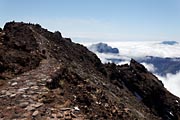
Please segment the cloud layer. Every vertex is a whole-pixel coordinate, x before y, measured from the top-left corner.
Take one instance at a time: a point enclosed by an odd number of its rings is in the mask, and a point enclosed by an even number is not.
[[[180,57],[180,44],[170,45],[161,44],[160,45],[161,41],[131,41],[125,42],[127,41],[124,41],[120,42],[105,42],[110,46],[118,48],[120,52],[121,53],[117,55],[100,53],[96,53],[103,63],[110,62],[112,62],[107,60],[107,59],[112,58],[118,59],[119,58],[126,60],[122,62],[117,63],[120,64],[124,64],[128,63],[129,64],[130,59],[133,58],[138,59],[142,59],[146,56],[152,56],[165,58],[166,57],[174,58],[176,57]],[[173,74],[169,73],[164,76],[156,75],[164,84],[167,89],[172,93],[177,96],[180,97],[180,72],[177,72],[177,74]],[[155,70],[159,68],[155,68],[152,64],[142,63],[147,69],[153,73],[155,73]],[[86,46],[88,46],[92,44],[93,43],[82,43]]]
[[[162,79],[162,81],[167,89],[172,93],[177,96],[180,97],[180,72],[176,73],[178,74],[168,74],[164,77],[156,75],[161,81]]]
[[[140,42],[134,41],[132,42],[108,42],[109,45],[115,47],[117,47],[119,50],[121,54],[121,55],[126,56],[133,57],[133,58],[149,56],[164,57],[162,58],[167,57],[180,57],[180,44],[170,45],[159,44],[162,42],[158,41],[148,41],[142,42],[142,41]]]

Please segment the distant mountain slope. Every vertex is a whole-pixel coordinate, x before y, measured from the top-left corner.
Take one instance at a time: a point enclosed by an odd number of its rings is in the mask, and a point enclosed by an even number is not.
[[[111,48],[113,47],[109,46],[105,43],[96,43],[98,44],[94,44],[90,46],[89,47],[90,50],[99,52],[100,53],[107,53],[118,54],[119,52],[120,51],[116,48]]]
[[[136,61],[138,61],[140,63],[152,64],[154,66],[155,70],[153,72],[162,76],[166,75],[168,73],[175,74],[180,71],[180,58],[163,58],[159,57],[147,56],[147,57],[139,59],[136,59]],[[115,63],[119,64],[117,63],[125,62],[126,60],[119,58],[120,59],[116,58],[107,58],[107,61],[111,61],[111,62]]]
[[[138,58],[133,58],[140,63],[152,64],[156,69],[154,72],[153,70],[153,72],[162,76],[166,75],[168,73],[175,74],[180,71],[180,58],[176,58],[164,57],[166,58],[158,57],[151,56],[148,56],[144,57]],[[129,62],[130,58],[128,58],[128,54],[124,59],[124,56],[118,55],[120,54],[112,56],[108,55],[107,56],[105,52],[104,51],[103,59],[105,59],[105,61],[109,62],[116,63],[116,64],[124,62],[128,60]],[[163,42],[162,43],[162,44],[173,43],[173,45],[176,44],[178,44],[178,42],[172,41],[165,41]],[[93,49],[90,45],[89,49],[95,53],[102,53],[100,52],[95,49]],[[91,46],[99,46],[99,44],[94,44]],[[109,46],[109,47],[113,48],[110,46]],[[101,56],[100,57],[101,59]]]
[[[38,25],[14,22],[8,22],[0,33],[0,104],[0,119],[67,119],[72,120],[79,119],[88,119],[97,120],[101,119],[116,120],[132,120],[136,119],[141,120],[176,120],[180,119],[180,99],[165,89],[161,81],[151,73],[147,71],[145,67],[134,60],[131,60],[130,65],[127,64],[120,66],[113,64],[102,64],[96,55],[83,46],[82,45],[73,43],[69,38],[63,38],[60,32],[50,32]]]
[[[144,58],[146,59],[139,60],[139,62],[144,62],[149,64],[153,64],[155,68],[157,68],[155,71],[156,73],[163,76],[167,74],[167,73],[176,74],[179,70],[180,72],[180,58],[163,58],[150,56],[148,57]]]
[[[174,41],[164,41],[159,44],[171,45],[180,44],[178,42]]]

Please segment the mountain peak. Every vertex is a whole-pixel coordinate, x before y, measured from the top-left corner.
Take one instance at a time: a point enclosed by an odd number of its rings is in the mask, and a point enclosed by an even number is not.
[[[36,24],[10,22],[6,24],[4,28],[1,32],[0,41],[0,105],[0,118],[5,119],[68,119],[125,119],[147,119],[151,120],[166,119],[178,120],[180,117],[179,103],[180,99],[167,91],[159,80],[151,73],[146,70],[143,65],[140,64],[134,60],[131,60],[131,65],[126,65],[118,66],[114,64],[102,64],[97,56],[82,45],[73,43],[69,38],[63,38],[60,32],[51,32],[43,28]]]

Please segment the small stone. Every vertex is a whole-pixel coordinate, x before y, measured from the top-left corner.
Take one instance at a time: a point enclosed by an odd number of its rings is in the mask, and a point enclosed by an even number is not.
[[[6,95],[1,95],[0,98],[6,97]]]
[[[36,108],[31,105],[30,105],[25,108],[28,112],[29,111],[36,110],[34,109]]]
[[[28,87],[26,88],[22,88],[18,89],[18,92],[25,92],[25,90],[30,89]]]
[[[6,91],[6,95],[8,96],[12,94],[8,91]]]
[[[18,105],[22,108],[26,108],[24,107],[28,106],[29,102],[23,102]]]
[[[5,109],[9,110],[13,108],[12,107],[9,106]]]
[[[22,115],[27,118],[27,117],[31,116],[31,112],[26,112]]]
[[[14,82],[10,85],[13,86],[17,85],[17,82]]]
[[[64,111],[71,110],[71,108],[60,108],[61,111]]]
[[[64,114],[65,116],[69,116],[70,115],[70,111],[65,111]]]
[[[42,87],[42,89],[41,87],[42,91],[47,92],[50,90],[46,87]]]
[[[75,108],[74,106],[74,110],[79,111],[80,110],[77,105]]]
[[[38,95],[35,95],[31,96],[31,99],[35,101],[38,101]],[[35,106],[36,106],[36,105],[35,104]]]
[[[72,120],[72,117],[70,116],[65,116],[65,120]]]
[[[36,90],[40,88],[37,86],[32,86],[31,89],[32,89]]]
[[[115,113],[117,111],[114,109],[113,108],[112,113]]]
[[[18,77],[15,79],[19,80],[22,78]]]
[[[27,85],[32,86],[30,85],[35,85],[37,83],[33,82],[29,82],[28,80]]]
[[[6,93],[6,90],[2,90],[1,93],[4,94]]]
[[[46,120],[52,120],[52,118],[48,117],[47,116]]]
[[[33,107],[37,108],[43,105],[43,103],[35,103],[37,104],[32,104]]]
[[[23,99],[24,98],[28,97],[28,95],[22,95]]]
[[[126,113],[131,110],[128,108],[124,108],[124,110]]]
[[[52,79],[47,79],[46,81],[47,83],[51,83],[52,81]]]
[[[52,111],[52,112],[57,110],[58,109],[52,108],[49,109]]]
[[[28,94],[35,94],[35,92],[30,90],[29,89]]]
[[[44,78],[42,79],[40,80],[42,81],[46,81],[48,79]]]
[[[104,103],[106,104],[103,106],[108,107],[109,106],[108,103]]]
[[[16,94],[11,94],[10,97],[12,98],[16,96]]]
[[[84,120],[84,117],[80,116],[81,117],[73,118],[73,120]]]
[[[63,118],[63,114],[62,113],[58,113],[56,116],[58,117],[56,118]]]
[[[32,115],[34,117],[38,115],[39,113],[39,111],[34,111]]]
[[[57,115],[56,114],[52,114],[51,117],[52,118],[57,118]]]
[[[38,86],[45,86],[47,84],[45,83],[38,83]]]

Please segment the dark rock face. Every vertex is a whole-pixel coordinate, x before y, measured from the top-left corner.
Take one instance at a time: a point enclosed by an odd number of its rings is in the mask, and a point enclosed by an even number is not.
[[[180,119],[179,118],[179,112],[175,111],[178,109],[179,111],[180,107],[180,106],[175,104],[173,104],[180,100],[178,99],[180,98],[176,99],[178,98],[174,96],[164,88],[162,82],[159,80],[152,74],[148,72],[146,68],[142,65],[138,63],[134,60],[131,60],[130,65],[125,65],[114,67],[117,68],[113,70],[113,74],[112,72],[111,75],[114,74],[116,75],[116,80],[120,81],[136,96],[138,100],[142,102],[148,107],[151,109],[152,113],[157,114],[163,119],[168,120]],[[108,64],[106,68],[111,67],[113,66],[109,64]],[[119,86],[116,82],[115,84],[118,86]],[[113,81],[113,80],[114,79],[110,80]]]
[[[176,108],[178,108],[178,106],[171,105],[173,101],[175,104],[175,102],[177,98],[175,97],[164,88],[162,82],[158,80],[155,76],[147,71],[143,65],[141,65],[135,61],[133,60],[132,59],[129,68],[125,68],[122,70],[126,69],[127,70],[126,73],[122,72],[122,77],[123,81],[128,88],[134,93],[138,94],[141,98],[142,99],[141,101],[150,108],[153,112],[157,113],[164,119],[178,119],[179,117],[179,113],[177,113]],[[118,69],[120,70],[124,67],[121,68]]]
[[[175,41],[174,41],[164,41],[160,44],[169,45],[174,45],[179,43]]]
[[[22,23],[17,24],[12,22],[13,23],[7,23],[4,27],[3,31],[3,35],[0,42],[1,43],[0,48],[0,63],[1,67],[0,72],[1,70],[0,77],[4,79],[13,77],[13,76],[24,72],[32,69],[38,66],[40,62],[43,58],[40,51],[39,46],[37,42],[38,42],[33,34],[32,30],[24,24]]]
[[[89,47],[90,50],[99,52],[100,53],[109,53],[118,54],[119,52],[120,51],[116,48],[111,48],[113,47],[106,45],[108,44],[102,43],[97,43],[99,44],[94,44]]]
[[[164,88],[162,83],[152,74],[145,69],[146,68],[132,59],[130,65],[126,65],[118,66],[114,64],[102,64],[95,54],[91,52],[86,48],[79,44],[72,43],[70,38],[63,38],[60,32],[50,32],[38,25],[12,22],[6,24],[4,28],[0,33],[0,106],[0,118],[5,119],[73,119],[93,119],[91,120],[102,119],[116,120],[118,119],[131,120],[135,119],[142,120],[158,120],[162,119],[169,120],[176,120],[180,119],[180,99],[171,94]]]

